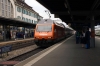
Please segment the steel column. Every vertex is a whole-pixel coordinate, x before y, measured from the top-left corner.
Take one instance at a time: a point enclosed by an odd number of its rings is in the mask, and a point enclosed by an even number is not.
[[[92,16],[91,19],[91,41],[90,45],[91,47],[95,47],[95,25],[94,16]]]
[[[6,41],[6,25],[3,25],[3,40]]]

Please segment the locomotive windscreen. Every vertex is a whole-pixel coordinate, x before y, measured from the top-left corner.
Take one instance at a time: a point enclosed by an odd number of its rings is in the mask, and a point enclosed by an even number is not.
[[[53,24],[54,21],[50,19],[44,19],[40,21],[39,20],[38,24]]]
[[[50,25],[38,25],[36,30],[39,32],[46,31],[52,31],[52,26]]]

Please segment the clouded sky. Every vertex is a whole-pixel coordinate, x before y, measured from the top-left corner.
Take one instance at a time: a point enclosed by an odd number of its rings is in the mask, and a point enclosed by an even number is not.
[[[25,0],[26,3],[32,7],[33,7],[34,10],[38,13],[45,18],[49,18],[48,14],[44,11],[47,10],[47,9],[35,0]],[[54,18],[52,14],[51,16],[53,18]]]

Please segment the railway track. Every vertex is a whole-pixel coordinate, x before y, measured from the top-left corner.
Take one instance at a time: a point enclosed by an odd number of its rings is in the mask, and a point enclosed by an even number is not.
[[[31,51],[24,54],[18,56],[10,59],[6,61],[22,61],[38,53],[44,50],[45,49],[49,48],[47,47],[39,47]],[[56,43],[59,43],[63,41],[63,40],[60,41]],[[67,38],[70,37],[69,35]]]
[[[28,58],[33,55],[34,55],[39,52],[45,49],[47,48],[45,48],[39,47],[31,51],[26,53],[13,58],[8,60],[9,61],[22,61]]]

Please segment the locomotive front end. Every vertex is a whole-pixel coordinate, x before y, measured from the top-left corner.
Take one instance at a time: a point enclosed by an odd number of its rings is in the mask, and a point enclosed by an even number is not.
[[[52,33],[53,35],[52,30],[52,25],[50,24],[51,25],[47,24],[49,25],[37,25],[36,28],[34,36],[34,39],[35,43],[39,43],[37,44],[42,43],[40,44],[52,42],[52,35],[53,37]]]

